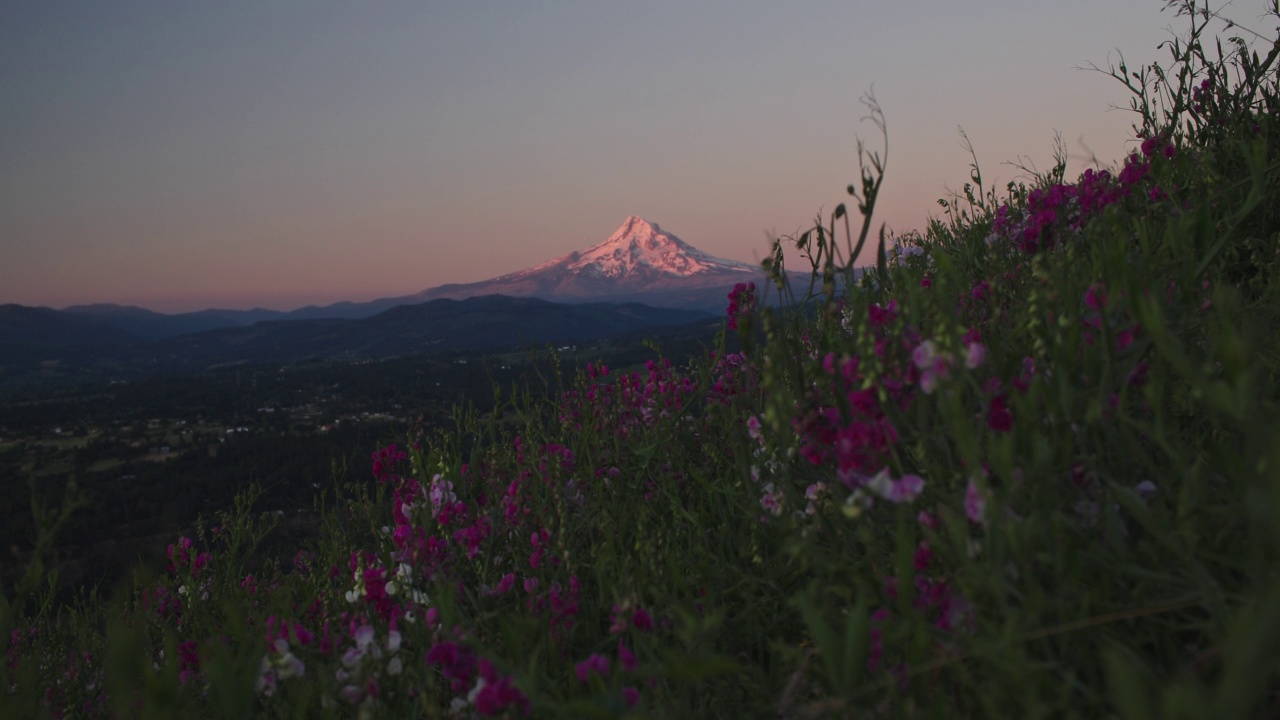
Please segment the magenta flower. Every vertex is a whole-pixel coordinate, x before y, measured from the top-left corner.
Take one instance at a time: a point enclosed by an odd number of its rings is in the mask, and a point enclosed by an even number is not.
[[[622,697],[625,704],[629,707],[634,707],[640,701],[640,691],[634,686],[625,686],[622,691]]]
[[[654,626],[652,618],[646,610],[637,608],[632,615],[632,624],[636,629],[644,631],[652,630]]]
[[[1009,432],[1012,428],[1013,417],[1011,411],[1007,408],[1003,395],[997,395],[991,399],[988,410],[987,421],[989,427],[998,432]]]
[[[932,530],[937,530],[939,526],[937,518],[931,514],[925,511],[920,511],[917,516],[917,520],[920,525]]]
[[[913,565],[917,571],[924,571],[928,566],[933,556],[932,552],[927,541],[922,541],[918,546],[913,556]]]
[[[590,657],[576,665],[576,674],[580,681],[585,683],[589,681],[591,674],[596,674],[603,678],[607,677],[610,671],[608,658],[598,653],[593,653]]]
[[[737,283],[728,296],[730,303],[726,310],[728,317],[728,328],[737,330],[739,318],[748,316],[755,309],[755,283]]]
[[[619,662],[626,671],[634,671],[638,665],[636,657],[623,642],[619,639],[618,652]]]
[[[492,593],[494,595],[499,595],[504,594],[512,590],[515,585],[516,578],[514,573],[508,573],[503,576],[498,584],[494,589]]]

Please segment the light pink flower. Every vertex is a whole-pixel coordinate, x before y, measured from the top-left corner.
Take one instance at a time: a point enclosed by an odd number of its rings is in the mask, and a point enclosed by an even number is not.
[[[964,503],[966,514],[969,520],[975,523],[982,523],[985,515],[986,501],[973,478],[970,479],[966,490]]]
[[[976,342],[970,342],[966,347],[966,367],[971,370],[980,367],[986,362],[987,356],[987,348],[982,343]]]

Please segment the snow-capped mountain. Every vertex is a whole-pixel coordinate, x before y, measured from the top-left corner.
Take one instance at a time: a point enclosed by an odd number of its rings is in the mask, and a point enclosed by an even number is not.
[[[741,262],[717,258],[695,248],[656,225],[636,216],[629,216],[620,228],[606,240],[586,250],[570,254],[504,277],[509,278],[530,275],[561,267],[573,273],[589,277],[606,277],[625,282],[634,282],[659,276],[688,277],[726,272],[733,273],[757,273],[759,268]]]
[[[591,301],[638,302],[660,307],[694,307],[722,310],[729,290],[738,282],[763,281],[763,270],[747,263],[719,258],[701,251],[640,217],[630,216],[608,239],[585,250],[575,252],[526,269],[481,282],[439,286],[411,296],[413,302],[442,298],[458,299],[495,294],[573,302]]]

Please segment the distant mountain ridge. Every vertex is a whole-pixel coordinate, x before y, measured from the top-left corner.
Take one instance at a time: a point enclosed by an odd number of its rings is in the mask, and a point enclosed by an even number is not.
[[[726,308],[728,291],[738,282],[765,282],[764,270],[749,263],[715,257],[702,251],[639,216],[632,215],[606,240],[581,251],[576,251],[520,271],[473,283],[439,285],[410,295],[381,298],[366,302],[343,301],[322,306],[312,305],[290,311],[213,309],[169,315],[131,306],[97,304],[68,307],[62,311],[89,317],[142,339],[159,339],[219,328],[246,327],[262,321],[336,318],[357,319],[369,317],[401,305],[416,304],[436,299],[463,299],[495,294],[516,297],[535,297],[556,302],[636,302],[657,307],[692,309],[718,313]]]
[[[169,315],[136,307],[106,304],[82,305],[59,310],[0,304],[0,369],[52,362],[86,366],[110,361],[151,367],[184,366],[248,360],[275,361],[333,357],[371,357],[448,349],[472,349],[517,344],[574,341],[653,326],[681,324],[723,313],[731,287],[740,282],[766,283],[765,271],[748,263],[714,257],[640,217],[632,215],[607,239],[582,250],[482,282],[441,285],[412,295],[300,308],[295,311],[214,309]]]
[[[550,343],[581,343],[654,328],[716,321],[712,315],[694,310],[658,308],[632,303],[553,303],[542,299],[487,296],[458,300],[443,299],[398,306],[368,318],[352,319],[334,318],[261,321],[248,326],[225,327],[152,340],[142,338],[91,314],[11,305],[0,306],[0,385],[8,372],[26,373],[43,364],[66,368],[109,367],[142,371],[197,371],[222,364],[374,359],[419,353],[527,348]]]
[[[637,304],[596,303],[558,304],[536,298],[516,298],[493,295],[456,300],[444,299],[398,306],[369,318],[268,321],[245,328],[228,328],[170,338],[145,352],[185,365],[202,365],[249,360],[255,362],[289,362],[331,358],[362,359],[430,352],[528,347],[551,343],[576,343],[654,327],[686,324],[714,318],[702,312],[664,308],[655,308]]]

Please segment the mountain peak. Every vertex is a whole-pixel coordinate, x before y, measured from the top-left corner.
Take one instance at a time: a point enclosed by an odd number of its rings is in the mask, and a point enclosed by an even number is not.
[[[631,214],[608,239],[583,251],[571,254],[564,266],[571,272],[588,276],[619,279],[639,275],[661,275],[686,277],[719,271],[756,271],[751,265],[714,257],[689,245],[674,235],[663,231],[658,225]]]
[[[630,215],[608,238],[584,250],[573,252],[529,268],[481,282],[432,288],[405,299],[417,302],[438,298],[461,298],[492,294],[541,298],[555,301],[622,300],[668,307],[722,308],[725,295],[737,282],[763,279],[761,268],[747,263],[715,257],[688,244],[656,224],[636,215]]]
[[[643,218],[635,215],[629,215],[626,219],[623,224],[614,234],[637,232],[647,232],[660,233],[661,230],[656,223],[651,223]]]

